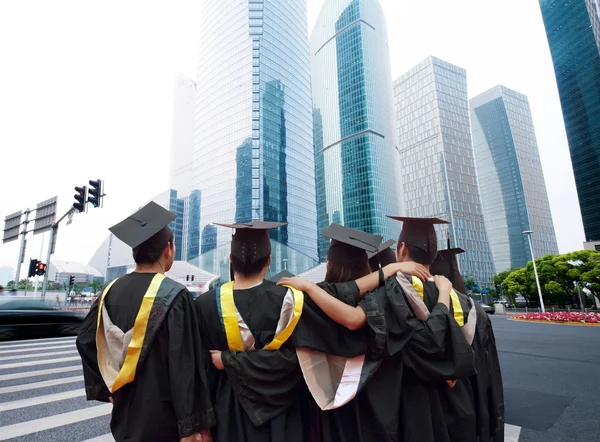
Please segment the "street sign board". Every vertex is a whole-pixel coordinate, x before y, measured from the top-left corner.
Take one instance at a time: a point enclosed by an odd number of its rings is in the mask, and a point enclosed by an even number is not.
[[[19,211],[5,217],[5,222],[3,240],[3,244],[17,239],[20,233],[21,219],[23,212]]]
[[[57,196],[42,202],[37,205],[36,209],[36,214],[34,227],[33,231],[34,235],[44,232],[50,229],[52,225],[56,219],[57,201]]]

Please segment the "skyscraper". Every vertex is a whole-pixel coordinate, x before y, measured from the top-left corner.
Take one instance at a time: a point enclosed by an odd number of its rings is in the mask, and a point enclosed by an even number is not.
[[[303,263],[317,259],[317,242],[312,117],[306,7],[305,0],[274,1],[268,0],[240,0],[233,2],[203,0],[202,7],[200,48],[191,188],[202,191],[200,231],[204,233],[212,222],[243,222],[255,219],[288,222],[288,226],[273,231],[270,237],[279,244],[274,247],[273,271],[281,270],[289,262],[291,271],[302,271]],[[210,258],[202,259],[200,265],[210,271],[223,267],[223,262],[228,261],[231,232],[218,228],[216,248],[211,248]]]
[[[399,229],[386,215],[400,213],[400,181],[397,174],[398,156],[394,131],[391,92],[391,74],[385,17],[378,0],[327,0],[322,8],[311,37],[310,50],[311,55],[315,158],[317,181],[317,211],[319,232],[336,220],[346,226],[383,236],[387,239],[397,237]],[[319,241],[319,254],[322,261],[326,257],[328,241]]]
[[[458,67],[434,57],[429,57],[394,82],[394,94],[399,140],[400,162],[403,173],[404,201],[407,216],[424,217],[438,217],[451,222],[449,226],[437,226],[439,248],[446,248],[446,240],[449,236],[452,246],[465,249],[466,253],[458,256],[462,274],[465,278],[470,277],[484,286],[491,286],[495,271],[486,232],[475,167],[469,120],[469,115],[466,71]]]
[[[600,117],[600,56],[597,39],[594,30],[598,31],[598,5],[596,0],[578,1],[540,0],[540,4],[554,66],[569,145],[585,233],[586,241],[600,246]]]
[[[497,272],[523,267],[532,259],[527,238],[522,232],[531,230],[535,233],[531,236],[536,257],[558,253],[556,238],[528,100],[526,96],[502,86],[497,86],[474,98],[470,102],[476,164],[488,236]]]

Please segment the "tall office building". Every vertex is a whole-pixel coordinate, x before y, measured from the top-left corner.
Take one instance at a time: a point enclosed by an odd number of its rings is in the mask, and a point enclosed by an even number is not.
[[[194,115],[196,100],[196,85],[192,80],[182,74],[178,74],[175,80],[171,147],[171,159],[169,181],[169,188],[177,190],[181,196],[188,196],[190,192],[193,145]]]
[[[580,1],[539,0],[553,61],[566,129],[585,233],[588,246],[600,246],[600,117],[600,56],[597,39],[598,15],[598,6],[596,0]]]
[[[497,272],[523,267],[532,259],[527,237],[523,235],[524,231],[533,231],[532,239],[535,255],[539,257],[549,254],[557,254],[558,250],[547,193],[528,101],[526,96],[502,86],[497,86],[470,100],[474,148],[481,195],[488,236]]]
[[[307,21],[305,0],[240,0],[232,1],[202,0],[201,35],[195,116],[194,144],[190,187],[201,192],[200,226],[202,250],[199,265],[206,270],[226,276],[229,272],[229,246],[232,231],[222,228],[217,229],[215,246],[213,230],[207,228],[212,222],[228,223],[258,220],[288,222],[288,226],[271,232],[274,246],[272,272],[286,268],[295,273],[313,265],[317,258],[317,241],[314,164]]]
[[[320,232],[336,220],[346,226],[383,236],[387,239],[397,237],[399,229],[386,215],[400,213],[400,180],[397,173],[398,157],[393,121],[390,59],[385,18],[378,0],[326,0],[318,18],[310,42],[316,173],[318,227]],[[328,241],[322,239],[319,243],[319,254],[322,261],[327,255]]]
[[[467,253],[459,255],[461,272],[465,278],[471,277],[484,287],[492,285],[495,271],[486,233],[474,160],[469,117],[466,71],[434,57],[430,57],[393,82],[401,167],[403,174],[404,202],[407,216],[422,217],[438,217],[451,222],[449,226],[437,226],[439,246],[445,249],[448,235],[452,246],[465,249]]]

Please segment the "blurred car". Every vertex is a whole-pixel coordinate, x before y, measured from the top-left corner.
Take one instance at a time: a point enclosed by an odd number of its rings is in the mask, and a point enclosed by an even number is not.
[[[71,336],[77,334],[85,316],[81,313],[58,309],[40,300],[20,299],[8,299],[0,301],[0,341],[31,338],[41,338],[55,336]]]
[[[495,306],[491,306],[486,304],[480,303],[481,306],[486,313],[491,314],[495,314],[496,308],[495,310]]]

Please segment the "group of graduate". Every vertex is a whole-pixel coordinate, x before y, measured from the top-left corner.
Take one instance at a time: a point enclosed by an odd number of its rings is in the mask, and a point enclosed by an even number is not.
[[[183,285],[165,276],[175,259],[174,235],[168,226],[176,216],[154,203],[150,203],[109,230],[132,248],[136,271],[111,282],[89,311],[76,343],[82,359],[87,399],[113,403],[111,430],[116,441],[315,442],[499,442],[504,440],[504,405],[500,369],[491,322],[482,308],[467,295],[456,258],[461,249],[438,250],[435,226],[444,220],[391,217],[403,222],[395,252],[391,248],[396,241],[383,242],[381,237],[333,224],[321,234],[331,239],[325,280],[317,285],[287,273],[267,279],[272,256],[269,230],[283,226],[279,223],[258,221],[220,226],[233,229],[230,258],[232,281],[195,298]]]

